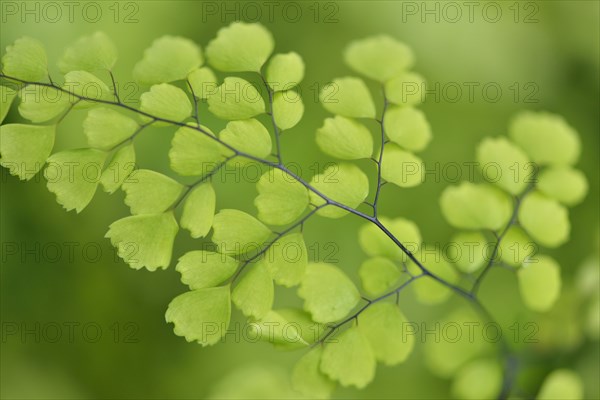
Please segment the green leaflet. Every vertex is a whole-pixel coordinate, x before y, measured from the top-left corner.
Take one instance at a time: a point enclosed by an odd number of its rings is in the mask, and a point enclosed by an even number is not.
[[[431,305],[439,304],[447,300],[452,293],[451,289],[432,279],[426,277],[413,282],[412,286],[418,301],[424,304]],[[442,254],[429,251],[426,251],[420,261],[429,271],[450,283],[455,284],[458,280],[458,275]]]
[[[570,224],[567,209],[555,200],[551,199],[536,191],[534,191],[526,196],[523,200],[519,209],[518,218],[521,225],[536,242],[546,247],[554,248],[560,246],[568,241],[570,233]]]
[[[315,347],[303,356],[296,364],[292,373],[292,388],[307,398],[316,399],[328,399],[335,388],[335,383],[329,379],[326,375],[321,372],[320,367],[321,358],[323,351],[323,347]]]
[[[62,73],[79,70],[91,72],[102,69],[107,70],[111,70],[115,64],[117,59],[117,50],[114,44],[104,32],[95,32],[94,34],[82,37],[66,49],[62,57],[57,64]]]
[[[340,334],[336,337],[337,341],[326,344],[322,353],[320,367],[322,372],[329,376],[332,379],[337,381],[343,386],[354,386],[359,389],[363,388],[372,381],[375,375],[376,367],[376,361],[375,356],[365,335],[356,327],[351,327]]]
[[[382,257],[376,257],[367,260],[361,264],[359,271],[359,275],[361,279],[362,285],[366,293],[372,296],[379,296],[392,288],[397,282],[400,276],[400,272],[397,266],[390,260]]]
[[[220,253],[227,254],[243,254],[256,249],[261,248],[266,239],[271,235],[271,231],[264,225],[254,217],[241,211],[232,209],[224,209],[215,215],[213,225],[213,229],[212,242],[216,244]]]
[[[0,85],[0,123],[3,122],[10,109],[12,103],[18,92],[8,86]]]
[[[516,195],[520,194],[526,187],[532,178],[534,170],[534,166],[522,150],[505,138],[500,137],[496,138],[485,138],[479,145],[476,150],[477,160],[482,171],[483,176],[490,182],[494,183],[511,194]]]
[[[420,158],[413,154],[403,150],[398,146],[390,142],[384,147],[381,168],[381,175],[383,179],[400,187],[407,188],[418,186],[424,181],[424,163]]]
[[[534,256],[537,250],[537,246],[527,235],[521,227],[513,225],[507,231],[500,243],[499,250],[499,255],[501,260],[511,265],[516,266],[522,265],[526,258]]]
[[[485,265],[490,260],[493,243],[489,243],[481,232],[461,232],[454,235],[449,242],[447,254],[448,258],[452,262],[464,273],[473,273]]]
[[[48,190],[56,195],[56,201],[68,211],[75,209],[77,213],[81,212],[89,203],[92,199],[96,191],[107,155],[106,152],[94,149],[80,149],[68,150],[56,153],[51,156],[47,159],[48,164],[44,172],[47,183]]]
[[[183,37],[173,36],[164,36],[155,40],[149,48],[145,50],[142,60],[135,65],[133,72],[134,79],[140,83],[147,85],[151,85],[186,79],[189,73],[200,66],[203,62],[203,60],[200,48],[192,41]]]
[[[407,106],[420,104],[424,101],[425,97],[424,91],[426,86],[426,81],[421,75],[411,72],[405,72],[397,75],[385,83],[385,95],[390,102],[394,104]]]
[[[135,169],[136,156],[134,146],[130,143],[116,151],[108,165],[103,172],[100,179],[100,183],[105,191],[111,194],[121,187],[123,183]]]
[[[282,170],[276,169],[271,169],[262,175],[257,184],[258,197],[253,201],[258,210],[258,218],[265,223],[271,225],[286,225],[296,220],[304,211],[309,203],[308,190],[299,182]]]
[[[571,165],[577,162],[581,149],[581,145],[577,132],[570,126],[566,122],[562,117],[553,114],[542,112],[530,112],[526,111],[519,114],[512,120],[509,126],[509,135],[513,141],[527,153],[533,161],[541,165]]]
[[[584,385],[580,376],[576,373],[567,369],[557,369],[549,374],[544,381],[535,399],[542,400],[562,399],[579,400],[584,399]]]
[[[297,125],[302,118],[304,111],[304,106],[300,94],[294,90],[276,92],[273,97],[272,112],[275,123],[280,130],[285,130],[290,129]]]
[[[164,84],[153,85],[148,92],[143,93],[140,97],[140,110],[155,117],[172,121],[180,122],[191,116],[192,110],[192,106],[189,99],[183,90],[169,84],[163,83]],[[149,117],[144,116],[144,120],[149,119]]]
[[[100,107],[89,111],[86,118],[83,123],[83,129],[88,141],[88,143],[91,147],[104,150],[110,150],[116,146],[129,138],[136,132],[139,127],[136,121],[118,112],[108,108]]]
[[[536,187],[547,196],[556,200],[567,206],[573,206],[581,202],[586,196],[588,189],[588,184],[585,176],[581,171],[568,167],[552,167],[542,171],[539,175]]]
[[[470,400],[491,399],[496,397],[501,390],[502,386],[503,373],[501,368],[496,361],[484,359],[470,362],[459,370],[453,381],[451,390],[454,396],[461,399]]]
[[[271,276],[276,283],[287,287],[291,287],[299,284],[304,276],[308,260],[308,252],[303,237],[302,233],[292,233],[284,236],[271,245],[265,255],[264,260],[265,265]]]
[[[274,286],[273,281],[263,262],[261,261],[247,266],[248,270],[233,290],[232,295],[232,301],[242,312],[247,317],[251,317],[258,320],[266,316],[273,306],[274,298]]]
[[[8,124],[0,126],[0,165],[8,169],[11,175],[17,176],[22,180],[29,180],[39,172],[46,161],[52,150],[54,144],[56,125],[40,126],[21,124]]]
[[[173,245],[178,229],[177,223],[172,212],[160,214],[154,214],[136,215],[123,218],[112,223],[105,237],[109,238],[113,246],[117,248],[117,255],[134,269],[140,269],[144,267],[150,271],[160,268],[164,269],[169,266],[172,254]]]
[[[220,29],[217,34],[217,37],[210,42],[206,49],[206,55],[209,63],[218,70],[226,72],[242,72],[247,71],[260,72],[261,68],[272,52],[274,47],[274,42],[271,33],[261,25],[256,23],[253,24],[241,22],[234,22],[228,26]]]
[[[210,112],[221,119],[230,120],[237,120],[248,119],[256,116],[265,113],[265,104],[261,95],[253,84],[243,79],[236,77],[226,77],[221,85],[208,98],[208,107]]]
[[[208,251],[191,251],[180,257],[176,269],[181,275],[181,281],[193,290],[213,287],[221,284],[232,276],[235,272],[238,266],[238,261],[226,255]]]
[[[312,320],[310,315],[308,312],[298,309],[292,308],[278,309],[277,313],[289,323],[289,325],[295,327],[302,337],[302,340],[296,342],[282,343],[276,343],[274,347],[284,350],[291,350],[304,347],[308,343],[314,343],[323,336],[327,329],[327,327]]]
[[[19,94],[21,101],[18,107],[19,113],[22,117],[36,123],[47,122],[64,113],[70,107],[69,95],[54,88],[42,86],[30,85],[20,90]]]
[[[178,296],[170,302],[165,317],[168,323],[174,323],[174,333],[179,336],[183,336],[189,342],[196,341],[204,347],[215,344],[226,334],[231,315],[230,291],[229,286],[223,286],[189,291]]]
[[[272,343],[282,348],[293,347],[303,347],[309,344],[302,338],[300,330],[302,328],[297,324],[289,321],[282,315],[278,311],[270,310],[263,318],[250,324],[250,333],[251,337]]]
[[[364,252],[371,256],[380,256],[395,260],[407,260],[406,256],[400,248],[380,229],[374,224],[369,223],[362,226],[359,231],[359,243]],[[422,242],[422,238],[418,226],[412,221],[402,218],[391,219],[381,216],[380,221],[407,249],[413,253],[417,252]]]
[[[347,65],[357,72],[377,81],[384,82],[410,68],[414,63],[414,56],[412,50],[404,44],[386,35],[379,35],[352,42],[347,48],[344,53],[344,59]]]
[[[28,81],[46,81],[48,77],[47,55],[41,42],[36,39],[28,37],[23,37],[16,40],[13,45],[7,46],[5,55],[1,58],[3,67],[2,72],[7,76]]]
[[[363,171],[355,165],[347,163],[331,164],[326,168],[323,173],[313,176],[311,180],[311,186],[330,198],[335,201],[349,207],[354,208],[361,204],[368,197],[369,187],[369,182],[367,177]],[[339,218],[346,215],[348,211],[332,206],[327,206],[317,212],[320,216],[331,218]],[[309,193],[311,202],[318,207],[326,202],[313,191]]]
[[[362,313],[359,317],[358,329],[363,333],[370,345],[376,359],[386,365],[390,366],[399,364],[405,361],[411,353],[414,346],[414,336],[407,333],[406,330],[407,319],[395,304],[387,302],[380,302],[372,305]]]
[[[266,80],[273,91],[279,91],[288,90],[298,85],[302,80],[304,78],[305,66],[301,56],[294,52],[290,52],[285,54],[277,54],[272,57],[266,69]]]
[[[306,272],[298,290],[298,296],[304,299],[304,309],[310,313],[314,321],[321,323],[326,323],[336,321],[345,317],[356,305],[360,299],[360,294],[353,283],[340,269],[333,265],[324,263],[309,263],[306,268]]]
[[[130,209],[132,214],[155,214],[164,212],[172,206],[180,197],[184,189],[183,185],[169,177],[151,170],[140,169],[133,172],[127,181],[122,184],[121,189],[126,193],[124,202]]]
[[[432,139],[431,128],[423,112],[417,109],[410,107],[391,107],[386,111],[384,119],[384,127],[386,135],[392,141],[407,150],[417,152],[424,150]]]
[[[334,157],[347,160],[366,158],[371,158],[373,151],[373,141],[371,133],[367,127],[360,123],[352,119],[339,116],[325,119],[323,126],[318,129],[316,133],[316,143],[323,152]]]
[[[210,68],[206,67],[202,67],[193,71],[188,75],[187,79],[193,91],[194,96],[200,99],[206,99],[210,94],[214,93],[217,87],[217,79],[214,73]]]
[[[227,124],[226,128],[219,133],[220,140],[240,151],[259,158],[266,158],[272,153],[272,146],[271,137],[267,129],[257,119],[248,119],[246,120],[232,121]]]
[[[113,94],[107,85],[100,79],[91,73],[84,71],[70,71],[65,76],[65,82],[62,87],[73,94],[67,97],[71,97],[71,102],[76,101],[80,98],[92,99],[88,101],[84,100],[79,101],[75,107],[78,108],[85,108],[97,105],[92,100],[97,100],[108,101],[113,100]]]
[[[192,189],[184,203],[182,215],[180,221],[181,227],[188,230],[193,238],[198,238],[205,237],[211,229],[215,213],[216,199],[216,195],[213,186],[209,183],[204,183]]]
[[[488,184],[475,184],[468,182],[463,182],[458,185],[447,187],[443,192],[440,198],[440,205],[444,216],[449,223],[456,228],[477,230],[482,229],[498,230],[504,226],[509,220],[511,216],[512,208],[511,200],[509,196],[500,190]]]
[[[343,78],[334,79],[332,83],[323,87],[320,94],[320,101],[325,109],[331,113],[353,118],[375,118],[376,114],[375,106],[370,92],[363,80],[353,77],[345,77]]]
[[[170,166],[174,171],[183,176],[201,176],[206,174],[213,170],[223,158],[222,153],[223,146],[216,141],[213,134],[206,127],[201,127],[204,131],[204,133],[194,128],[190,124],[190,128],[186,127],[182,127],[177,130],[174,135],[169,152]]]
[[[517,275],[521,296],[526,306],[533,311],[542,312],[550,310],[560,296],[561,288],[561,283],[560,268],[557,262],[548,256],[540,255],[531,260],[526,260],[523,265],[518,271]]]

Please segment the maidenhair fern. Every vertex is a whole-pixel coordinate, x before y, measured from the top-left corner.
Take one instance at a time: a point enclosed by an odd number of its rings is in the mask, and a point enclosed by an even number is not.
[[[57,65],[64,76],[62,84],[49,77],[46,52],[39,40],[23,37],[7,48],[2,60],[0,117],[4,120],[17,97],[19,114],[28,122],[1,125],[1,165],[25,181],[44,169],[48,188],[66,210],[82,211],[91,201],[99,185],[109,194],[122,189],[131,214],[111,224],[106,236],[118,250],[118,255],[134,269],[158,270],[174,264],[188,290],[171,301],[166,312],[166,321],[174,324],[174,333],[204,346],[216,344],[226,334],[234,305],[247,318],[253,331],[279,348],[303,351],[291,375],[295,390],[306,397],[329,397],[337,384],[362,388],[373,381],[378,364],[395,365],[407,360],[415,344],[414,336],[404,334],[410,319],[401,311],[400,292],[412,285],[419,302],[435,305],[457,294],[465,303],[445,318],[449,321],[495,321],[478,298],[478,290],[491,267],[502,266],[515,272],[524,303],[535,312],[551,309],[561,291],[560,266],[551,257],[531,252],[531,242],[545,248],[555,248],[568,241],[570,228],[567,208],[580,202],[588,191],[585,176],[573,167],[581,153],[578,135],[561,117],[543,112],[522,112],[509,123],[507,136],[484,139],[474,152],[484,180],[448,186],[441,195],[440,207],[448,223],[457,229],[447,252],[432,255],[413,220],[379,215],[379,201],[384,183],[409,189],[422,183],[424,163],[418,155],[432,140],[431,128],[419,106],[421,93],[403,93],[407,82],[422,88],[425,79],[410,70],[415,61],[411,48],[385,35],[352,42],[343,54],[346,64],[355,72],[380,84],[383,93],[375,99],[362,77],[348,76],[335,79],[321,91],[320,101],[331,114],[316,131],[315,142],[324,153],[338,160],[307,181],[289,169],[279,136],[300,123],[305,108],[296,86],[304,78],[305,62],[294,52],[272,55],[275,45],[271,34],[260,24],[234,23],[220,30],[203,51],[194,41],[167,35],[154,41],[133,69],[134,79],[147,87],[136,108],[121,101],[112,71],[117,58],[116,47],[103,32],[84,37],[67,48]],[[498,344],[460,340],[456,343],[424,343],[424,357],[434,373],[453,379],[452,392],[458,398],[508,397],[515,380],[515,352],[503,338]],[[360,290],[342,266],[309,259],[301,227],[312,217],[339,218],[350,215],[365,220],[356,237],[368,258],[359,266]],[[240,167],[251,161],[266,168],[256,185],[255,216],[235,209],[220,209],[210,178],[227,163]],[[175,132],[168,154],[173,176],[137,168],[134,140],[147,126],[170,126]],[[65,115],[80,108],[86,113],[82,127],[89,147],[53,152],[55,137]],[[556,370],[542,387],[542,398],[581,390],[573,372]],[[173,246],[180,227],[195,239],[209,237],[214,247],[191,249],[173,263]],[[275,285],[296,288],[304,309],[276,308]],[[227,123],[217,134],[201,122],[201,114],[208,112]],[[372,192],[367,174],[353,161],[371,158],[377,178]],[[239,76],[218,77],[214,72],[255,74],[262,86],[258,87]],[[197,177],[191,186],[179,182],[176,175]],[[369,120],[379,123],[377,133],[364,124]]]

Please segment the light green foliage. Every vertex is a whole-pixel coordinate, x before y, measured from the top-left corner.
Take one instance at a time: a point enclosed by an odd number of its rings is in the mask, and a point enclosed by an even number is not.
[[[473,361],[462,367],[454,378],[451,390],[454,396],[459,399],[472,400],[491,399],[496,397],[500,392],[502,385],[502,370],[498,363],[491,360],[484,359]]]
[[[182,294],[173,299],[169,305],[165,317],[167,322],[174,322],[174,333],[179,336],[183,336],[189,342],[195,341],[204,346],[216,344],[226,332],[230,321],[231,314],[230,291],[229,286],[223,286],[190,291]]]
[[[523,200],[519,209],[518,219],[522,226],[535,241],[543,246],[552,248],[557,247],[563,244],[569,239],[570,227],[568,213],[567,209],[556,201],[536,191],[534,191],[526,196]]]
[[[85,108],[93,106],[94,104],[93,100],[97,100],[108,101],[113,100],[113,95],[110,88],[100,79],[96,76],[86,71],[71,71],[66,74],[63,88],[73,94],[69,100],[72,102],[76,101],[80,98],[92,99],[79,101],[76,106],[78,108]]]
[[[514,266],[519,266],[524,262],[526,258],[534,256],[537,249],[536,245],[519,226],[512,225],[508,230],[500,243],[499,250],[499,256],[502,261]]]
[[[100,107],[89,111],[86,118],[83,123],[83,129],[88,141],[88,143],[91,147],[104,150],[110,150],[116,146],[129,138],[135,133],[139,126],[137,122],[130,118],[112,109]]]
[[[216,204],[216,195],[213,186],[209,183],[204,183],[192,189],[185,201],[183,206],[183,210],[180,222],[181,227],[188,230],[193,238],[205,237],[211,229],[214,217]]]
[[[354,386],[360,389],[363,388],[372,381],[375,375],[376,367],[376,358],[367,338],[358,327],[353,327],[346,330],[337,336],[335,342],[328,343],[324,348],[321,358],[321,371],[327,375],[332,379],[339,382],[343,386]]]
[[[20,103],[18,107],[19,113],[22,117],[36,123],[40,123],[49,121],[63,114],[70,107],[69,95],[54,88],[39,86],[32,86],[30,85],[23,88],[19,93],[20,99]]]
[[[233,290],[232,295],[232,301],[242,312],[246,316],[259,320],[267,315],[272,308],[274,299],[274,286],[273,281],[263,261],[260,261],[254,264],[248,265],[248,271],[237,284]]]
[[[277,311],[269,310],[264,317],[249,324],[251,337],[256,337],[279,346],[282,348],[302,346],[303,347],[308,344],[302,337],[299,330],[299,326],[291,323]]]
[[[194,97],[201,99],[205,99],[216,90],[217,86],[217,79],[214,73],[210,68],[206,67],[202,67],[194,70],[188,75],[187,79],[193,91]]]
[[[265,104],[261,95],[255,86],[251,83],[241,78],[235,77],[226,77],[222,85],[218,86],[214,93],[208,97],[208,108],[210,112],[221,119],[230,120],[237,120],[248,119],[256,116],[265,113]]]
[[[308,352],[298,361],[293,370],[292,375],[292,385],[295,390],[305,397],[315,399],[325,399],[330,397],[335,387],[335,383],[329,379],[326,375],[321,372],[320,367],[321,359],[323,351],[323,347],[316,347]]]
[[[552,167],[542,171],[539,175],[536,187],[543,193],[549,197],[555,199],[563,204],[567,206],[573,206],[581,202],[586,196],[588,189],[588,184],[585,176],[581,171],[568,167]]]
[[[462,182],[460,185],[446,187],[443,192],[440,198],[440,203],[443,215],[450,224],[457,228],[466,229],[484,229],[499,230],[509,221],[512,211],[512,202],[509,196],[500,190],[488,184],[475,184],[468,182]]]
[[[255,119],[248,119],[246,120],[232,121],[228,123],[225,129],[220,132],[219,136],[222,141],[242,152],[261,158],[264,158],[270,155],[272,151],[272,144],[270,135],[265,126]]]
[[[278,169],[272,169],[262,175],[257,184],[258,197],[253,201],[258,210],[258,218],[262,221],[270,225],[284,225],[295,221],[304,211],[309,204],[308,190],[300,183],[285,172]]]
[[[304,301],[304,309],[310,313],[314,321],[321,323],[326,323],[336,321],[345,317],[356,305],[360,299],[360,295],[357,289],[351,280],[338,268],[330,264],[322,263],[309,263],[306,269],[306,272],[298,290],[298,294]]]
[[[16,40],[13,45],[7,46],[6,51],[2,59],[2,72],[8,76],[27,81],[46,81],[48,77],[48,69],[47,56],[42,43],[35,39],[28,37],[23,37]]]
[[[272,110],[274,119],[277,126],[282,130],[290,129],[297,125],[302,118],[304,111],[304,106],[300,94],[294,90],[276,92],[273,97],[273,101]]]
[[[47,183],[48,190],[56,195],[56,200],[60,204],[68,211],[75,209],[77,213],[81,212],[89,203],[92,199],[96,191],[102,172],[103,166],[108,154],[100,150],[83,148],[83,149],[66,150],[54,154],[47,159],[48,164],[44,172]]]
[[[544,112],[522,112],[515,117],[511,122],[509,128],[509,135],[513,141],[527,153],[533,161],[541,165],[573,165],[579,158],[581,145],[576,131],[564,121],[562,117],[552,114]]]
[[[132,214],[157,214],[165,211],[175,203],[183,192],[184,186],[178,182],[167,176],[150,170],[141,169],[133,172],[127,181],[122,184],[121,188],[126,193],[124,202],[130,209]]]
[[[485,236],[479,232],[461,232],[454,235],[451,239],[448,248],[448,257],[462,272],[469,273],[473,273],[485,265],[490,260],[492,247],[493,243],[489,243]]]
[[[476,150],[476,157],[484,177],[489,181],[497,185],[508,192],[514,195],[520,194],[525,188],[532,177],[534,166],[523,151],[504,137],[486,138],[479,144]]]
[[[135,150],[133,144],[129,144],[116,151],[112,158],[100,177],[100,183],[105,191],[111,194],[121,187],[123,183],[135,169],[135,163],[136,159]]]
[[[188,127],[182,127],[177,130],[174,135],[169,153],[170,165],[174,171],[183,176],[201,176],[211,171],[223,158],[222,154],[224,147],[209,136],[215,136],[209,131],[203,127],[204,132],[197,130],[193,124]]]
[[[107,70],[111,70],[115,64],[117,59],[117,50],[115,45],[105,33],[101,32],[95,32],[94,34],[82,37],[66,49],[58,64],[59,69],[64,73],[72,71],[81,70],[91,72],[102,69]]]
[[[54,143],[56,126],[52,125],[48,126],[40,126],[21,124],[8,124],[0,126],[0,165],[9,169],[10,174],[18,176],[22,180],[29,180],[39,172],[45,163],[52,150]]]
[[[325,169],[323,173],[314,176],[311,181],[311,185],[320,192],[337,202],[349,207],[354,208],[363,202],[368,195],[369,189],[369,183],[368,178],[362,170],[353,164],[343,163],[331,165]],[[347,211],[332,207],[325,207],[317,212],[319,215],[330,218],[339,218],[345,216]],[[309,194],[312,203],[318,206],[324,204],[324,200],[312,191]]]
[[[367,260],[362,263],[359,269],[359,275],[361,279],[363,287],[366,293],[372,296],[379,296],[392,288],[398,281],[400,276],[400,272],[398,268],[393,262],[386,258],[382,257],[376,257]]]
[[[541,312],[548,311],[554,304],[560,295],[561,289],[561,283],[560,268],[556,261],[549,257],[539,255],[530,260],[526,260],[522,267],[518,271],[518,279],[521,296],[526,306],[535,311]]]
[[[430,279],[418,279],[412,286],[418,301],[424,304],[431,305],[439,304],[447,300],[452,293],[451,289],[436,280]],[[458,275],[449,262],[441,254],[428,251],[421,259],[427,270],[448,282],[454,285],[458,280]]]
[[[582,379],[578,374],[570,370],[564,369],[557,369],[548,375],[544,381],[536,398],[537,400],[580,400],[584,398],[584,391]]]
[[[145,113],[152,115],[157,118],[173,121],[180,122],[191,116],[192,110],[192,106],[189,99],[184,91],[170,84],[162,83],[164,84],[153,85],[148,92],[143,93],[140,97],[140,110]]]
[[[264,225],[254,217],[241,211],[232,209],[224,209],[215,215],[213,223],[213,229],[212,242],[218,246],[219,252],[226,254],[243,254],[261,247],[267,238],[271,235],[271,231]]]
[[[272,90],[279,91],[288,90],[298,85],[302,80],[304,78],[305,66],[301,56],[294,52],[290,52],[285,54],[276,54],[270,60],[266,70],[266,79]]]
[[[210,64],[218,70],[228,72],[242,72],[246,71],[259,72],[261,68],[272,52],[274,48],[274,41],[270,32],[261,25],[256,23],[252,24],[241,22],[234,22],[228,26],[220,29],[217,34],[217,37],[210,42],[206,49],[206,55]]]
[[[412,66],[414,62],[414,56],[412,50],[404,44],[386,35],[379,35],[352,42],[346,49],[344,53],[345,62],[354,70],[370,78],[381,82],[385,82],[401,73]]]
[[[191,251],[179,258],[176,269],[181,275],[181,281],[193,290],[213,287],[221,284],[232,276],[237,269],[238,263],[236,260],[228,256],[214,252],[201,250],[199,251]]]
[[[207,398],[212,399],[249,399],[292,400],[297,399],[297,394],[291,390],[289,382],[289,376],[280,367],[272,365],[268,365],[263,361],[259,361],[254,363],[237,367],[223,378],[218,381],[210,391]]]
[[[323,87],[320,94],[320,101],[325,109],[331,113],[353,118],[375,118],[376,114],[375,104],[369,91],[364,81],[358,78],[352,77],[335,78],[332,83]]]
[[[407,151],[403,150],[397,145],[391,143],[384,146],[381,170],[381,175],[383,179],[400,187],[407,188],[418,186],[424,181],[424,163],[419,157]]]
[[[144,267],[151,271],[169,266],[172,254],[173,244],[179,227],[171,211],[163,214],[153,214],[129,216],[112,223],[105,237],[110,238],[112,245],[117,248],[117,255],[136,270]]]
[[[264,259],[267,269],[276,283],[284,286],[291,287],[299,284],[304,276],[308,260],[308,253],[302,233],[292,233],[286,235],[279,239],[267,251]]]
[[[8,87],[9,86],[0,85],[0,123],[2,123],[8,113],[12,103],[18,92],[12,88]]]
[[[396,365],[405,361],[412,351],[415,341],[413,335],[407,334],[406,329],[407,319],[395,304],[387,302],[380,302],[373,305],[360,315],[358,328],[366,337],[377,360],[388,366]]]
[[[164,36],[155,40],[149,48],[145,50],[143,57],[135,66],[133,72],[134,79],[143,84],[150,85],[175,81],[185,79],[188,74],[200,66],[203,62],[203,60],[200,48],[192,41],[183,37],[171,36]]]
[[[316,143],[323,152],[334,157],[347,160],[366,158],[371,158],[373,151],[373,139],[371,134],[367,127],[360,123],[352,119],[344,117],[338,115],[333,118],[329,118],[325,119],[323,126],[318,129],[316,133]]]
[[[431,128],[422,111],[411,107],[391,107],[386,112],[384,119],[384,126],[386,135],[394,142],[406,150],[418,152],[424,150],[430,142],[432,137]]]
[[[380,256],[396,260],[406,260],[406,256],[400,248],[378,227],[372,224],[364,224],[359,231],[359,243],[364,252],[371,256]],[[380,217],[380,222],[409,250],[414,253],[418,251],[422,242],[422,238],[419,229],[415,223],[409,220],[402,218],[391,219],[384,217]]]
[[[396,76],[387,82],[385,84],[385,93],[387,98],[391,103],[399,105],[415,105],[423,102],[425,97],[424,93],[426,82],[422,76],[416,73],[410,72],[406,72]]]

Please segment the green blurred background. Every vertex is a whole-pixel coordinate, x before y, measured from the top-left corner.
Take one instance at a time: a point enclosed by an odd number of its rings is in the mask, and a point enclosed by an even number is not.
[[[586,201],[571,210],[572,241],[551,253],[562,265],[565,288],[557,309],[543,316],[523,311],[513,275],[504,270],[491,273],[482,289],[484,301],[502,322],[534,321],[540,325],[539,342],[525,351],[528,362],[520,384],[525,393],[533,394],[548,370],[555,367],[573,368],[584,377],[586,398],[598,398],[599,345],[581,329],[582,301],[575,283],[579,267],[586,261],[597,268],[598,239],[599,87],[599,2],[591,1],[496,2],[492,9],[478,1],[470,20],[465,2],[434,2],[366,1],[277,3],[271,16],[266,2],[144,1],[75,2],[71,16],[66,2],[2,2],[1,49],[25,34],[45,42],[51,65],[61,56],[64,47],[80,36],[104,29],[118,44],[120,58],[115,72],[122,86],[129,82],[133,65],[153,39],[165,34],[188,36],[204,47],[220,28],[235,20],[260,21],[274,33],[277,52],[297,51],[306,61],[307,73],[301,88],[307,108],[303,122],[283,137],[286,160],[298,162],[306,179],[314,173],[313,163],[327,160],[314,144],[314,133],[327,113],[314,101],[315,86],[351,73],[342,61],[342,49],[351,40],[381,33],[392,35],[413,47],[417,57],[416,69],[439,94],[429,96],[423,107],[434,131],[434,141],[422,155],[428,166],[473,161],[475,145],[485,136],[504,134],[510,117],[521,109],[546,110],[561,114],[581,133],[583,153],[579,165],[591,184]],[[111,222],[128,214],[120,192],[111,197],[99,191],[91,205],[79,215],[64,212],[39,178],[23,184],[3,170],[1,184],[1,309],[2,329],[0,386],[2,398],[172,398],[201,398],[235,386],[286,385],[288,371],[300,354],[276,352],[267,344],[227,338],[227,343],[204,349],[175,336],[163,319],[169,300],[185,290],[173,268],[160,272],[134,271],[118,260],[104,235]],[[338,389],[336,396],[347,398],[446,398],[450,383],[431,374],[424,365],[419,344],[407,363],[393,368],[380,366],[375,380],[365,391]],[[438,207],[438,195],[448,183],[430,174],[426,183],[412,190],[384,187],[381,213],[391,216],[403,216],[418,222],[426,242],[446,242],[453,231],[444,221]],[[363,255],[357,245],[358,220],[350,217],[340,220],[313,219],[306,227],[306,237],[317,258],[333,257],[354,279]],[[136,140],[139,166],[168,172],[167,150],[173,131],[159,128],[144,133]],[[237,207],[253,212],[254,187],[242,173],[240,182],[218,183],[219,208]],[[80,126],[84,112],[75,112],[60,125],[56,150],[86,145]],[[407,317],[420,321],[434,321],[461,301],[434,308],[416,306],[409,291],[402,299]],[[181,231],[176,244],[174,259],[200,244]],[[481,90],[488,83],[503,90],[497,102]],[[292,292],[281,292],[283,304],[297,304]],[[219,122],[214,123],[203,109],[208,126],[220,129]],[[477,83],[472,100],[465,84]],[[463,88],[458,100],[451,88]],[[250,391],[248,397],[260,398],[264,394]],[[8,121],[20,118],[13,108]],[[456,5],[464,14],[455,21]],[[498,7],[503,15],[493,23]]]

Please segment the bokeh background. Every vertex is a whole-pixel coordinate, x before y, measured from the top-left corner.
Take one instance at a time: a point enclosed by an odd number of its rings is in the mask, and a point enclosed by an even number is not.
[[[315,87],[336,77],[351,74],[341,58],[343,47],[354,39],[383,32],[411,45],[417,56],[416,68],[436,91],[422,106],[433,128],[435,139],[421,157],[431,166],[473,161],[475,145],[485,136],[505,134],[509,118],[521,109],[544,110],[562,114],[581,135],[583,152],[579,165],[591,183],[587,199],[571,211],[572,241],[550,254],[561,263],[565,288],[556,309],[543,315],[526,312],[520,302],[514,276],[506,271],[493,271],[482,288],[484,301],[501,321],[534,321],[540,325],[539,343],[528,347],[523,356],[526,366],[519,384],[524,394],[533,394],[551,368],[569,367],[584,377],[586,398],[598,398],[599,345],[582,327],[586,304],[577,285],[579,267],[586,264],[598,269],[599,73],[599,3],[595,1],[496,1],[489,9],[488,2],[477,2],[471,19],[463,2],[412,2],[392,1],[290,2],[281,2],[270,15],[268,2],[142,1],[76,2],[70,15],[66,2],[2,2],[0,44],[2,49],[24,34],[45,42],[51,65],[61,56],[64,47],[82,35],[103,29],[117,42],[120,56],[115,73],[123,85],[130,81],[132,67],[152,40],[164,34],[188,36],[204,47],[219,28],[235,20],[260,21],[274,33],[277,52],[297,51],[304,58],[308,69],[301,87],[307,109],[302,123],[282,138],[286,159],[296,161],[307,179],[314,173],[314,164],[328,161],[314,144],[314,133],[327,114],[315,100]],[[121,191],[111,197],[99,190],[92,204],[79,215],[64,212],[47,190],[42,177],[25,184],[1,170],[1,219],[2,265],[0,270],[2,335],[0,393],[3,398],[94,398],[169,399],[203,398],[233,390],[252,398],[274,396],[287,385],[288,371],[300,354],[276,352],[267,343],[252,343],[229,336],[226,343],[206,349],[175,336],[163,319],[168,301],[185,290],[173,268],[160,272],[134,271],[117,259],[104,235],[110,223],[128,214]],[[392,368],[380,366],[374,382],[365,390],[339,389],[334,396],[342,398],[440,398],[448,395],[449,381],[432,375],[424,364],[419,344],[406,364]],[[382,214],[410,218],[418,223],[426,242],[446,242],[454,231],[444,222],[438,206],[439,193],[450,182],[431,175],[423,186],[410,190],[388,187],[383,188]],[[335,259],[353,278],[364,256],[357,245],[358,220],[351,217],[340,220],[313,219],[306,227],[306,236],[316,258]],[[168,172],[167,150],[173,130],[153,128],[136,139],[139,166]],[[253,213],[254,182],[243,174],[218,185],[219,208],[237,207]],[[56,149],[72,148],[86,145],[80,126],[84,112],[73,113],[60,126]],[[435,321],[461,300],[436,308],[416,306],[409,291],[402,299],[404,312],[415,321]],[[201,245],[180,231],[173,258]],[[482,90],[487,83],[503,90],[498,99]],[[297,304],[292,292],[279,293],[284,304]],[[477,83],[471,99],[465,83]],[[209,125],[221,126],[203,111]],[[20,119],[13,108],[8,121]],[[456,19],[456,5],[463,15]],[[451,91],[458,86],[462,94]]]

